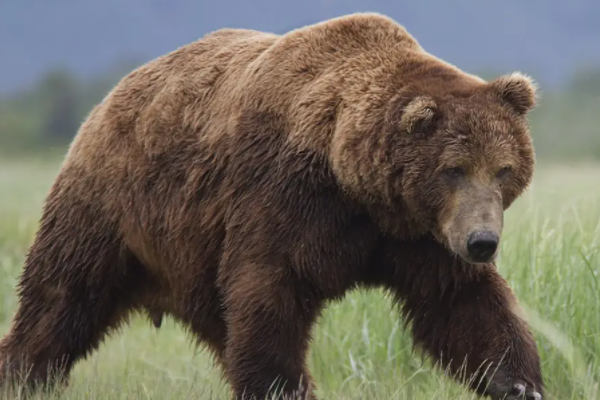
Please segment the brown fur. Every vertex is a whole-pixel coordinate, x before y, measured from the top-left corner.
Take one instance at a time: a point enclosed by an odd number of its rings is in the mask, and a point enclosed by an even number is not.
[[[45,204],[41,226],[28,255],[19,288],[20,303],[12,328],[0,345],[0,374],[29,369],[31,383],[47,381],[47,367],[62,362],[52,376],[67,377],[73,363],[95,350],[107,332],[121,324],[133,310],[146,310],[157,327],[165,312],[180,321],[211,349],[238,397],[263,396],[276,379],[286,395],[309,393],[312,382],[305,363],[312,325],[326,303],[359,286],[385,286],[396,296],[413,329],[416,345],[456,373],[465,359],[467,377],[488,362],[497,373],[482,373],[483,385],[476,389],[498,400],[517,383],[542,393],[542,380],[536,345],[526,325],[518,316],[514,296],[491,262],[471,264],[458,246],[472,227],[490,226],[500,232],[502,213],[528,185],[535,164],[525,115],[534,105],[535,89],[526,77],[514,74],[489,83],[467,74],[425,52],[406,30],[385,16],[358,14],[323,22],[281,36],[247,30],[219,30],[133,71],[92,111],[74,141]],[[464,168],[464,175],[450,176],[445,172],[458,166]],[[506,164],[512,168],[501,180],[496,174]]]

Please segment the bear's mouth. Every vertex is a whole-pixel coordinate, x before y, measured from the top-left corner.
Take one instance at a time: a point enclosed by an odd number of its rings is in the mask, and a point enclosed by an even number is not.
[[[494,252],[492,255],[488,256],[476,256],[474,257],[470,255],[463,255],[459,254],[460,257],[465,261],[471,264],[487,264],[492,263],[496,260],[497,256],[497,252]]]

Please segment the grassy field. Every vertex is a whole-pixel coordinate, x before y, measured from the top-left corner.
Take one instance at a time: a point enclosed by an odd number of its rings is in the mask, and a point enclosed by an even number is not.
[[[600,399],[600,199],[600,165],[582,166],[539,167],[533,186],[508,212],[499,267],[514,289],[533,327],[540,348],[549,399]],[[410,336],[387,299],[380,292],[357,292],[349,294],[343,302],[331,305],[318,325],[310,358],[311,367],[322,399],[470,399],[476,397],[454,384],[412,352]],[[186,333],[169,318],[158,331],[143,317],[132,319],[131,325],[114,334],[90,359],[76,365],[69,388],[55,398],[62,399],[227,399],[228,388],[204,351],[193,347]],[[58,162],[0,162],[0,336],[6,332],[17,305],[14,290],[25,254],[35,232],[44,197],[58,169]]]

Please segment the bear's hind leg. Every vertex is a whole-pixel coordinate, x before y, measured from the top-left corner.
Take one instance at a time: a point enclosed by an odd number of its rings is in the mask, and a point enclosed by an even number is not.
[[[116,327],[126,318],[131,305],[131,298],[134,271],[128,268],[128,252],[123,246],[100,211],[87,204],[57,196],[59,190],[55,187],[48,200],[39,230],[28,254],[18,289],[19,305],[10,330],[0,343],[0,392],[4,391],[3,384],[33,386],[44,383],[49,386],[58,381],[66,381],[74,363],[96,349],[109,329]]]

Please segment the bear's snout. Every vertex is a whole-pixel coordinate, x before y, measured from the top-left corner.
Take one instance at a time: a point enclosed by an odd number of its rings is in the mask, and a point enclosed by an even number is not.
[[[478,263],[489,262],[496,252],[499,242],[499,235],[492,231],[475,231],[468,236],[467,245],[467,249],[469,256],[473,261]]]

